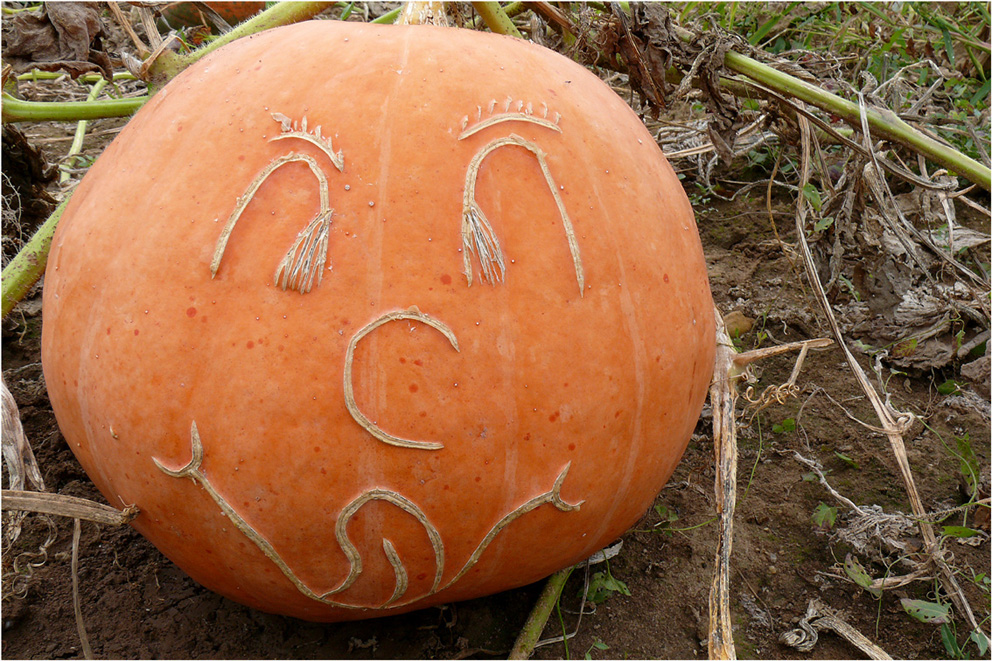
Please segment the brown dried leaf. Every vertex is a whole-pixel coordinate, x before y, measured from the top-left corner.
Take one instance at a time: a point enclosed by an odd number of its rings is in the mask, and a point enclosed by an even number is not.
[[[4,22],[3,36],[4,42],[4,57],[18,73],[36,68],[48,71],[65,70],[74,78],[84,73],[98,71],[106,78],[112,78],[110,60],[101,43],[104,32],[97,5],[93,3],[73,2],[46,3],[42,13],[23,12]]]

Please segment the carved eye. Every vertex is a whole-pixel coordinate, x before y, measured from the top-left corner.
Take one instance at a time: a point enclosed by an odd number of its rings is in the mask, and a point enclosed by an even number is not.
[[[238,199],[235,207],[224,226],[216,243],[210,268],[212,278],[217,275],[229,239],[239,219],[269,176],[282,166],[296,162],[302,162],[309,166],[317,181],[319,193],[320,206],[315,215],[298,234],[283,258],[276,267],[273,282],[284,290],[291,289],[304,294],[309,292],[314,285],[320,285],[327,260],[329,233],[333,211],[330,206],[328,181],[324,172],[312,156],[292,153],[276,158],[264,167]],[[284,115],[275,112],[271,117],[281,124],[281,133],[269,140],[274,141],[289,139],[301,140],[313,145],[323,152],[338,171],[342,171],[344,167],[343,152],[334,152],[331,139],[321,136],[321,125],[308,132],[306,116],[297,124]]]

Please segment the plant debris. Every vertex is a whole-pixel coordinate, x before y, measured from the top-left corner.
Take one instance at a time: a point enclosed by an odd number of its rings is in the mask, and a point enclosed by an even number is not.
[[[14,71],[19,73],[34,69],[45,71],[65,71],[75,78],[86,73],[98,72],[109,81],[113,76],[111,59],[101,43],[105,34],[100,15],[99,7],[96,3],[76,2],[47,2],[40,12],[22,12],[3,20],[3,60],[12,66]]]

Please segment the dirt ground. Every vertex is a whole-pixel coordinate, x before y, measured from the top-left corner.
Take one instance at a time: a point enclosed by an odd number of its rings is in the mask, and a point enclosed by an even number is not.
[[[780,634],[794,627],[814,597],[839,610],[847,622],[896,658],[945,658],[939,627],[910,618],[898,598],[937,599],[935,580],[919,581],[876,598],[846,578],[842,566],[850,547],[832,535],[847,522],[847,512],[796,458],[796,453],[820,463],[835,490],[860,506],[879,505],[887,512],[911,512],[891,448],[885,436],[856,423],[848,414],[871,425],[877,421],[837,347],[809,354],[799,381],[799,396],[754,413],[740,401],[738,500],[733,554],[732,603],[736,651],[741,658],[864,658],[861,652],[833,633],[824,633],[812,651],[803,654],[778,642]],[[485,598],[381,619],[338,624],[316,624],[255,611],[218,596],[197,585],[133,530],[83,523],[79,557],[81,612],[97,658],[493,658],[507,655],[542,587],[538,584]],[[574,638],[537,648],[534,658],[706,658],[708,603],[716,543],[711,415],[705,409],[684,459],[652,509],[623,539],[622,551],[608,563],[610,573],[629,587],[629,596],[616,592],[583,614]],[[752,198],[729,202],[701,197],[690,184],[716,304],[724,314],[737,310],[757,323],[738,339],[742,348],[830,335],[805,281],[781,249],[764,210],[763,188]],[[73,610],[70,519],[29,516],[14,549],[4,549],[3,658],[82,658]],[[910,461],[925,508],[942,511],[964,503],[955,439],[968,437],[984,473],[989,470],[989,410],[963,397],[939,394],[935,387],[949,375],[883,371],[894,406],[919,417],[906,435]],[[40,361],[40,288],[3,323],[3,370],[50,491],[102,501],[60,435],[44,387]],[[989,587],[980,578],[991,573],[987,516],[977,546],[943,537],[950,562],[980,622],[990,615]],[[586,569],[575,570],[543,635],[551,638],[576,629]],[[762,361],[756,370],[755,391],[787,381],[794,355]],[[904,573],[895,556],[880,552],[859,558],[872,578]],[[774,202],[778,234],[787,245],[795,240],[791,201],[784,197]],[[810,518],[820,503],[839,508],[834,531],[819,530]],[[29,126],[28,134],[44,139],[71,134],[72,125]],[[68,146],[67,140],[39,143],[52,161]],[[958,510],[942,525],[983,525]],[[92,131],[110,131],[120,121],[93,122]],[[965,382],[979,402],[988,401],[988,392]],[[54,535],[45,555],[30,555]],[[872,374],[869,356],[859,355],[863,367]],[[90,148],[98,151],[112,135],[108,134]],[[958,618],[958,640],[968,633]]]

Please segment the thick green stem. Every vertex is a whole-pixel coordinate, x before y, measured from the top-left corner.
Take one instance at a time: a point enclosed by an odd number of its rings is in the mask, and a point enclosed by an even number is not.
[[[324,10],[334,6],[336,2],[280,2],[247,21],[237,26],[229,32],[187,55],[182,55],[168,51],[162,51],[149,68],[150,77],[149,84],[153,89],[159,88],[188,67],[214,51],[240,38],[261,32],[266,30],[307,20]]]
[[[2,315],[3,319],[28,292],[34,284],[44,274],[55,229],[68,202],[68,197],[56,209],[30,240],[7,265],[2,272]]]
[[[531,655],[568,579],[575,567],[573,566],[559,571],[548,578],[546,585],[523,627],[507,659],[528,659]]]
[[[904,145],[987,190],[992,192],[992,170],[967,156],[933,138],[918,131],[887,109],[866,108],[866,120],[874,135]],[[736,52],[730,51],[726,53],[725,64],[728,68],[780,93],[788,95],[839,116],[853,126],[861,129],[861,111],[858,104],[847,100]]]
[[[526,3],[518,0],[518,1],[511,2],[504,6],[503,9],[507,16],[511,18],[528,10]]]
[[[523,39],[522,35],[503,9],[498,2],[481,2],[471,2],[474,8],[492,32],[493,32]]]
[[[80,102],[37,102],[18,99],[5,93],[2,96],[2,119],[4,123],[27,121],[75,121],[130,116],[148,100],[148,96]]]
[[[392,24],[396,22],[403,8],[401,7],[390,11],[375,19],[369,22],[375,24]]]

